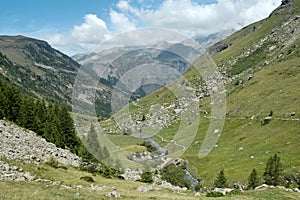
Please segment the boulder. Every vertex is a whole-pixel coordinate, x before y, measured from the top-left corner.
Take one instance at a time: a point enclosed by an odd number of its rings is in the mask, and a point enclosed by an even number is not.
[[[110,192],[108,192],[106,196],[110,198],[113,198],[111,197],[116,198],[120,198],[121,196],[118,192],[114,191]]]
[[[261,185],[256,187],[255,190],[265,190],[269,188],[269,186],[265,184],[263,184]]]
[[[228,188],[216,188],[212,191],[222,193],[224,195],[225,195],[233,190],[234,189]]]
[[[219,43],[216,47],[214,51],[216,53],[220,52],[228,48],[230,46],[226,43],[221,44],[223,43]]]

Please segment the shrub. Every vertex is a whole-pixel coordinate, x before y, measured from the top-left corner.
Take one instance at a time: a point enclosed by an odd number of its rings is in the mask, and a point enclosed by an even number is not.
[[[145,146],[148,152],[155,152],[157,149],[153,146],[152,145],[150,142],[146,141],[145,141],[141,144],[139,145],[144,146]]]
[[[222,193],[213,191],[208,193],[207,192],[206,197],[220,197],[224,196]]]
[[[232,191],[227,194],[230,195],[240,195],[241,193],[241,191],[237,189],[233,189]]]
[[[141,175],[141,180],[142,182],[151,183],[153,182],[152,173],[150,172],[143,172]]]
[[[161,170],[162,179],[164,179],[165,180],[173,185],[181,187],[186,187],[189,189],[191,188],[191,184],[189,180],[185,178],[185,171],[180,167],[175,167],[177,166],[173,163],[169,165],[168,165]]]
[[[200,181],[197,181],[199,182],[195,185],[194,190],[197,191],[201,191],[202,187],[203,187]]]
[[[102,176],[104,176],[106,178],[111,178],[115,176],[115,173],[113,169],[106,165],[103,165],[101,171]]]

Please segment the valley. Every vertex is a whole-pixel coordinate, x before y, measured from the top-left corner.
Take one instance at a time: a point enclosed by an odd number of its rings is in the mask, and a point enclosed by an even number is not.
[[[267,18],[251,24],[226,37],[220,33],[203,38],[194,38],[204,50],[182,43],[160,42],[150,48],[143,46],[133,46],[117,47],[99,52],[75,55],[71,58],[50,46],[47,42],[23,36],[0,36],[0,199],[109,199],[113,198],[128,199],[207,199],[214,196],[223,199],[300,199],[300,193],[300,86],[300,2],[296,0],[284,0]],[[186,59],[200,55],[192,64]]]

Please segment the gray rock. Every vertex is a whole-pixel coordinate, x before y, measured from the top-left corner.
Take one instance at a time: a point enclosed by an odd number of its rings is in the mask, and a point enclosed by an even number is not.
[[[236,150],[241,151],[245,149],[242,147],[240,147]]]
[[[223,193],[221,194],[225,195],[233,190],[234,189],[228,188],[216,188],[212,191]]]
[[[110,197],[116,198],[120,198],[121,196],[118,192],[114,191],[110,192],[108,192],[106,196],[112,198]]]
[[[61,163],[65,165],[71,165],[75,167],[79,167],[80,162],[80,158],[76,155],[65,149],[57,148],[54,144],[47,142],[44,138],[38,137],[35,133],[31,131],[27,131],[15,125],[0,119],[0,130],[2,131],[1,135],[0,152],[0,157],[5,157],[10,160],[25,161],[26,163],[30,162],[35,163],[44,162],[48,159],[51,154]]]
[[[296,112],[290,112],[292,113],[289,115],[294,116],[296,115]]]
[[[255,190],[264,190],[269,188],[269,186],[265,184],[263,184],[261,185],[256,187]]]

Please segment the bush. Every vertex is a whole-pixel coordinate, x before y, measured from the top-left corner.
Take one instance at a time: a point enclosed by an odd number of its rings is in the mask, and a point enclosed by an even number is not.
[[[115,176],[115,171],[113,169],[106,165],[103,165],[100,173],[106,178],[111,178]]]
[[[117,171],[113,169],[108,166],[101,163],[93,162],[82,162],[80,166],[80,168],[82,171],[86,171],[90,173],[97,174],[103,175],[102,176],[107,178],[111,178],[117,175]]]
[[[201,191],[202,187],[203,187],[200,181],[195,185],[194,190],[197,191]]]
[[[173,185],[181,187],[186,187],[189,189],[191,188],[191,184],[189,180],[185,178],[185,171],[180,167],[176,167],[173,163],[165,167],[161,170],[162,179],[163,179],[172,184]]]
[[[222,193],[213,191],[208,193],[207,192],[206,197],[220,197],[224,196]]]
[[[147,183],[152,183],[153,182],[152,173],[150,172],[143,172],[141,175],[141,181]]]
[[[158,150],[153,146],[152,145],[150,142],[146,141],[145,141],[139,145],[144,146],[145,146],[148,152],[154,152]]]
[[[243,192],[239,191],[241,190],[236,189],[232,190],[232,191],[227,194],[229,195],[239,195]]]

